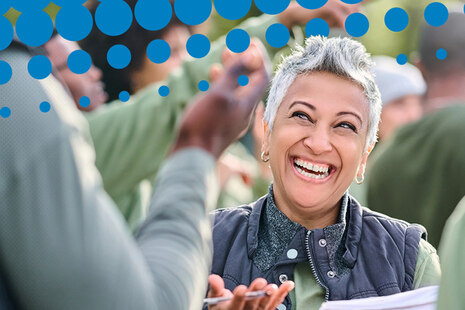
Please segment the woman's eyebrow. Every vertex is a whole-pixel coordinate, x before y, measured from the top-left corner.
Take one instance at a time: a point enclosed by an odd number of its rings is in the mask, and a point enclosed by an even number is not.
[[[347,114],[355,116],[360,122],[363,126],[363,122],[361,118],[357,113],[353,112],[345,111],[344,111],[337,113],[337,116],[347,115],[349,115]]]
[[[290,105],[289,109],[291,109],[294,105],[299,104],[305,105],[306,106],[312,110],[316,110],[316,107],[309,103],[302,101],[295,101]]]

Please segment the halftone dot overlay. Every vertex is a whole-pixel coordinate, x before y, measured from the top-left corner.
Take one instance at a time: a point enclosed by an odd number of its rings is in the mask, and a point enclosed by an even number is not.
[[[385,24],[388,29],[394,32],[399,32],[403,30],[408,26],[409,22],[409,17],[405,10],[401,9],[403,8],[396,7],[389,10],[385,15],[385,20],[384,18]]]
[[[0,3],[0,15],[2,15],[6,13],[12,6],[13,0],[1,0]]]
[[[23,13],[27,12],[36,11],[40,11],[47,7],[47,5],[52,1],[50,0],[13,0],[12,3],[13,8]],[[0,0],[3,1],[5,0]]]
[[[278,14],[282,12],[289,6],[290,2],[290,0],[255,0],[255,4],[258,9],[265,14],[274,15]]]
[[[149,59],[150,60],[155,63],[159,64],[163,63],[168,60],[171,54],[171,49],[168,43],[165,41],[161,39],[156,39],[149,43],[147,47],[147,55]]]
[[[61,7],[65,7],[73,5],[80,5],[84,4],[87,0],[52,0],[52,2]]]
[[[406,55],[404,54],[399,54],[396,58],[397,63],[401,65],[403,65],[407,63],[408,59]]]
[[[10,22],[6,17],[2,16],[0,16],[0,51],[5,49],[11,44],[14,34],[13,26],[12,26]]]
[[[238,77],[238,84],[241,86],[245,86],[249,83],[249,79],[246,75],[242,75]]]
[[[436,57],[440,60],[442,60],[446,58],[447,56],[447,51],[445,49],[441,48],[436,51]]]
[[[53,31],[54,26],[52,21],[49,15],[43,11],[27,11],[19,16],[16,23],[16,33],[18,37],[23,43],[32,47],[36,47],[44,44],[51,38]]]
[[[190,37],[187,42],[186,45],[187,52],[193,57],[196,58],[202,58],[206,56],[209,52],[211,47],[211,44],[209,40],[205,35],[201,34],[195,34]]]
[[[348,34],[354,37],[360,37],[366,34],[369,28],[369,22],[366,16],[361,13],[351,13],[346,19],[345,24],[345,28]]]
[[[52,70],[52,65],[49,59],[45,56],[41,55],[37,55],[37,56],[32,57],[29,62],[27,68],[29,73],[33,78],[38,79],[43,79],[49,76]]]
[[[107,57],[108,64],[112,67],[116,69],[122,69],[128,66],[130,62],[131,58],[131,53],[127,47],[123,45],[119,44],[113,46],[108,50]]]
[[[129,92],[125,91],[121,91],[119,94],[119,100],[123,102],[125,102],[129,101],[130,97],[130,96]]]
[[[252,0],[214,0],[214,5],[216,10],[220,16],[226,19],[231,20],[236,20],[241,18],[245,16],[249,11],[251,7]]]
[[[425,21],[430,25],[436,27],[440,26],[446,23],[449,14],[448,11],[447,7],[443,4],[438,2],[433,2],[428,5],[425,9],[424,14]]]
[[[151,0],[139,0],[135,6],[134,13],[136,20],[140,26],[147,30],[155,31],[164,28],[170,21],[172,17],[173,13],[173,9],[169,1],[170,0],[159,0],[155,1]]]
[[[6,118],[10,117],[11,113],[11,112],[10,108],[6,107],[2,107],[1,109],[0,107],[0,115],[2,118]]]
[[[266,32],[266,39],[269,44],[273,47],[278,48],[285,46],[288,42],[290,38],[290,34],[288,28],[282,24],[278,23],[272,24],[274,25],[269,26]]]
[[[79,99],[79,105],[84,108],[88,107],[90,104],[90,99],[86,96],[84,96]]]
[[[46,101],[45,101],[41,103],[40,102],[39,108],[41,112],[46,113],[50,111],[51,107],[50,103]]]
[[[55,23],[57,31],[62,37],[70,41],[78,41],[83,39],[87,37],[92,29],[93,25],[93,19],[91,14],[87,8],[81,5],[72,4],[64,7],[59,10],[56,17]]]
[[[161,86],[158,91],[159,95],[163,97],[165,97],[169,95],[170,91],[169,87],[165,86]]]
[[[198,87],[200,91],[206,91],[209,89],[209,85],[210,86],[208,81],[204,80],[203,80],[198,83]]]
[[[340,0],[343,2],[347,4],[356,4],[361,2],[364,0]]]
[[[92,64],[92,61],[90,55],[86,52],[82,50],[76,50],[71,53],[68,57],[67,63],[68,67],[73,73],[78,74],[83,74],[87,72],[90,68]]]
[[[230,50],[235,53],[241,53],[245,51],[249,47],[250,43],[250,37],[247,32],[241,29],[233,29],[227,34],[226,39],[226,44],[229,49]]]
[[[307,9],[316,9],[320,8],[326,4],[328,0],[297,0],[297,3],[303,7]]]
[[[174,8],[176,16],[185,24],[190,25],[197,25],[202,23],[207,20],[211,13],[212,9],[212,4],[211,0],[176,0],[174,3]]]
[[[95,22],[98,28],[105,34],[111,36],[117,36],[122,34],[126,32],[129,28],[133,20],[133,13],[129,5],[125,1],[121,0],[102,0],[96,10],[95,15]]]
[[[6,61],[0,60],[0,85],[3,85],[9,82],[12,76],[12,69],[11,67]]]
[[[314,18],[309,21],[306,25],[305,29],[305,33],[307,37],[313,36],[317,36],[319,35],[327,37],[329,36],[330,28],[328,24],[324,19],[318,18]]]

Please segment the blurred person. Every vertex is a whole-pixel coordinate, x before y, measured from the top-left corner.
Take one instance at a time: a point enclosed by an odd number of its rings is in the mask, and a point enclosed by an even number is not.
[[[264,117],[265,129],[261,158],[269,164],[274,179],[267,195],[248,205],[215,211],[213,234],[214,247],[212,273],[223,278],[225,288],[232,291],[240,284],[249,285],[256,278],[263,277],[270,283],[281,284],[290,279],[295,282],[295,289],[277,309],[318,309],[325,300],[341,300],[389,295],[439,283],[440,274],[439,260],[435,250],[426,240],[426,231],[422,226],[391,218],[363,207],[347,192],[352,180],[362,178],[368,156],[375,142],[381,107],[381,99],[371,71],[372,62],[363,45],[348,38],[309,37],[304,48],[300,47],[284,60],[279,67],[271,84]]]
[[[465,196],[458,205],[447,221],[441,239],[441,245],[439,250],[442,266],[442,275],[438,299],[437,310],[462,310],[465,304],[465,296],[463,293],[463,283],[465,276],[465,267],[464,263],[465,257],[465,243],[463,237],[465,234]]]
[[[425,79],[427,87],[425,98],[425,115],[418,121],[400,129],[378,155],[377,159],[368,171],[367,198],[368,206],[374,210],[411,222],[419,223],[425,226],[429,233],[429,240],[433,246],[438,246],[443,228],[446,221],[459,201],[465,194],[465,188],[462,184],[465,177],[465,109],[465,59],[463,51],[465,44],[465,17],[463,13],[450,10],[447,22],[440,27],[424,26],[421,33],[419,66]],[[439,49],[446,49],[447,57],[441,60],[436,56]]]
[[[253,47],[228,65],[223,75],[209,92],[193,99],[194,103],[185,115],[171,153],[160,174],[147,219],[134,239],[102,187],[100,177],[93,163],[94,153],[86,139],[88,135],[86,122],[64,89],[52,75],[41,81],[33,79],[27,72],[27,64],[31,56],[26,48],[19,43],[13,43],[8,49],[0,52],[0,57],[9,63],[15,73],[8,83],[0,86],[2,102],[9,102],[13,114],[0,122],[2,151],[0,189],[0,307],[9,306],[20,309],[197,309],[201,306],[211,257],[209,220],[206,213],[215,203],[214,165],[221,153],[247,126],[253,109],[265,89],[268,79],[260,51]],[[244,293],[250,290],[265,289],[270,295],[258,301],[270,307],[279,302],[292,287],[291,281],[279,288],[260,279],[252,288],[239,290],[230,303],[252,305],[244,300]],[[236,80],[240,74],[249,74],[250,80],[248,87],[238,87]],[[36,106],[43,100],[50,102],[51,108],[47,113],[41,113]]]

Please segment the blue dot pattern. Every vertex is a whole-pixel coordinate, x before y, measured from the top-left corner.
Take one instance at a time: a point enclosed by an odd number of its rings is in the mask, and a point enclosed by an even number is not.
[[[351,13],[346,19],[345,24],[345,28],[348,34],[354,37],[360,37],[366,34],[369,28],[369,22],[365,15],[364,15],[360,13]]]
[[[250,38],[247,32],[241,29],[233,29],[227,34],[226,39],[226,44],[227,46],[232,52],[237,53],[241,53],[245,51],[249,47],[250,43]]]
[[[408,25],[409,21],[409,17],[407,13],[402,8],[396,7],[391,9],[385,14],[385,24],[389,30],[393,31],[394,32],[399,32],[405,29]]]
[[[53,4],[54,3],[62,8],[75,5],[80,5],[84,4],[87,0],[53,0]]]
[[[145,29],[152,31],[160,30],[166,26],[170,21],[172,17],[173,11],[172,7],[169,0],[159,0],[155,1],[151,0],[139,0],[136,4],[134,11],[135,18],[139,25]]]
[[[93,26],[93,19],[91,14],[87,8],[81,5],[69,5],[59,10],[56,17],[55,23],[57,31],[62,37],[70,41],[78,41],[83,39],[88,36]]]
[[[11,112],[10,108],[6,107],[2,107],[0,110],[0,115],[2,118],[6,118],[10,117],[11,113]]]
[[[274,15],[278,14],[282,12],[289,6],[290,2],[290,0],[255,0],[255,4],[260,11],[266,14],[273,15]]]
[[[184,23],[188,25],[197,25],[202,23],[207,20],[211,13],[212,9],[212,4],[211,0],[176,0],[174,3],[174,8],[176,16]]]
[[[86,52],[82,50],[76,50],[71,53],[68,57],[67,63],[68,67],[73,73],[78,74],[83,74],[87,72],[90,68],[92,64],[92,61],[90,55]]]
[[[406,64],[408,59],[406,55],[404,54],[399,54],[396,58],[396,60],[398,64],[402,65]]]
[[[49,15],[43,11],[29,11],[20,15],[16,23],[16,32],[18,37],[23,43],[32,47],[36,47],[44,44],[51,38],[53,31],[54,26],[52,21]]]
[[[0,60],[0,85],[3,85],[9,82],[12,76],[12,69],[11,67],[6,61]]]
[[[205,35],[201,34],[195,34],[189,38],[186,44],[186,47],[188,54],[195,58],[202,58],[206,56],[208,54],[210,50],[211,44],[207,37]]]
[[[326,4],[328,0],[297,0],[298,4],[307,9],[316,9],[320,8]]]
[[[288,42],[290,38],[290,34],[289,31],[286,26],[283,25],[278,23],[275,23],[268,28],[266,32],[266,39],[269,44],[273,47],[278,48],[285,46]]]
[[[119,44],[112,46],[108,51],[107,56],[107,60],[110,66],[116,69],[122,69],[126,67],[129,65],[131,58],[131,54],[129,50],[126,46]]]
[[[131,9],[127,3],[122,0],[102,0],[100,4],[97,8],[95,14],[95,22],[98,28],[105,34],[111,36],[117,36],[122,34],[126,32],[129,28],[132,22],[133,18],[133,14]]]
[[[161,39],[156,39],[149,43],[147,47],[147,55],[150,60],[155,63],[159,64],[163,63],[168,60],[171,54],[171,49],[168,43],[165,41]]]
[[[50,103],[46,101],[45,101],[41,103],[40,102],[39,108],[41,112],[46,113],[50,111],[51,107]]]
[[[364,0],[340,0],[343,2],[347,4],[356,4],[361,2]]]
[[[44,79],[49,76],[52,70],[52,65],[49,59],[45,56],[41,55],[37,55],[37,56],[32,57],[29,62],[27,68],[30,75],[34,78],[39,80]]]
[[[1,32],[0,39],[0,51],[5,49],[11,44],[14,34],[13,26],[12,26],[10,22],[6,17],[2,16],[0,16],[0,34]]]
[[[430,4],[425,8],[424,15],[425,21],[430,25],[436,27],[440,26],[446,23],[446,22],[448,18],[448,11],[447,7],[443,4],[438,2],[434,2]]]
[[[323,36],[328,36],[330,31],[330,28],[328,24],[324,19],[319,18],[315,18],[310,20],[307,24],[305,28],[305,33],[307,37],[320,35]]]
[[[447,56],[447,51],[445,49],[441,48],[436,51],[436,57],[440,60],[444,60]]]
[[[90,104],[90,99],[86,96],[84,96],[79,99],[79,105],[84,108],[88,107]]]
[[[12,4],[13,8],[23,13],[27,12],[36,11],[40,11],[47,7],[47,5],[52,1],[48,0],[16,0],[12,2]]]
[[[249,11],[251,7],[252,0],[214,0],[215,8],[219,15],[224,18],[230,20],[236,20],[241,18],[245,16]]]
[[[158,91],[160,96],[165,97],[169,95],[170,91],[170,89],[166,86],[161,86]]]
[[[119,93],[119,97],[120,101],[125,102],[129,101],[130,97],[130,94],[126,91],[122,91]]]
[[[238,77],[238,84],[241,86],[246,86],[249,82],[249,78],[247,76],[243,75],[242,75]]]
[[[198,83],[198,87],[200,91],[206,91],[209,89],[209,85],[210,86],[208,81],[204,80],[203,80]]]
[[[0,15],[4,15],[12,6],[12,4],[13,0],[1,0],[0,3]]]

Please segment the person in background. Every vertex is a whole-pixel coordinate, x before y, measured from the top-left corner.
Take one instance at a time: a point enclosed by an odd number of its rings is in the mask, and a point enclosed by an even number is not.
[[[423,74],[427,87],[425,98],[425,115],[419,120],[400,129],[378,154],[377,158],[368,171],[367,180],[367,205],[372,209],[394,217],[424,225],[428,231],[428,239],[433,246],[438,246],[445,222],[465,193],[463,182],[465,175],[465,89],[465,55],[462,50],[465,43],[465,15],[461,12],[450,10],[447,22],[440,27],[424,26],[421,33],[419,67]],[[441,53],[447,51],[447,57],[442,60]]]
[[[376,159],[378,151],[384,147],[382,145],[390,139],[397,129],[407,124],[418,120],[422,114],[422,97],[426,90],[426,85],[419,69],[408,63],[400,66],[394,58],[387,56],[373,56],[374,63],[373,72],[375,76],[375,80],[381,94],[382,104],[382,108],[378,134],[378,142],[373,150],[367,163],[367,171]],[[366,195],[366,183],[359,183],[354,182],[350,188],[350,193],[363,205],[367,206]]]

